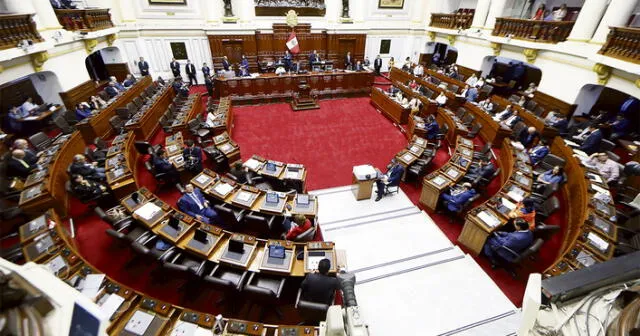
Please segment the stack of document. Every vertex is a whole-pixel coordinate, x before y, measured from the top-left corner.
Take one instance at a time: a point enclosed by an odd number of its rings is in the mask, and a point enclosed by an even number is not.
[[[148,202],[135,211],[134,214],[135,214],[144,220],[151,220],[157,213],[161,211],[161,208],[159,207],[155,204],[151,202]]]
[[[248,202],[251,198],[252,194],[248,192],[242,191],[240,192],[239,192],[237,196],[237,200],[241,202]]]
[[[222,195],[226,195],[233,190],[233,186],[229,185],[231,184],[223,183],[219,183],[214,189],[217,193]]]
[[[485,210],[478,213],[478,218],[482,220],[484,223],[493,228],[499,226],[500,222],[494,215]]]
[[[609,243],[607,242],[599,236],[592,232],[588,233],[587,238],[592,246],[596,247],[596,248],[604,253],[605,252],[606,252],[609,246]]]
[[[108,316],[110,319],[122,304],[124,302],[124,298],[118,295],[114,294],[107,294],[100,299],[97,303],[100,307],[101,311],[107,316]]]
[[[359,180],[365,180],[369,179],[374,178],[378,175],[374,167],[370,165],[361,165],[359,166],[354,166],[353,169],[353,175]]]
[[[251,158],[244,163],[244,166],[252,170],[256,170],[260,167],[261,163],[261,162],[252,158]]]
[[[524,197],[524,192],[522,189],[518,188],[511,188],[513,189],[506,194],[514,200],[518,202],[522,201],[522,200]]]

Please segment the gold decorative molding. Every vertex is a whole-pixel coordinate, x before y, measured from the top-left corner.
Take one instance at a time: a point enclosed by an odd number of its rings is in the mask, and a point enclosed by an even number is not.
[[[96,39],[85,39],[84,42],[85,46],[85,50],[86,50],[88,54],[91,54],[97,45],[98,44],[98,40]]]
[[[38,72],[42,71],[43,64],[49,59],[49,55],[47,51],[42,51],[40,52],[34,53],[30,55],[31,62],[35,71]]]
[[[117,35],[114,33],[106,36],[106,41],[108,45],[108,46],[112,46],[116,39],[117,39]]]
[[[609,66],[599,63],[594,64],[592,71],[593,70],[597,75],[599,84],[604,85],[607,83],[610,78],[612,74],[612,68]],[[635,84],[638,85],[638,79]]]
[[[5,70],[4,66],[0,65],[0,73],[1,73]]]
[[[435,41],[436,35],[436,33],[432,31],[429,31],[428,34],[428,36],[431,41]]]
[[[451,45],[451,46],[455,44],[456,39],[456,35],[447,35],[447,40],[449,41],[449,45]]]
[[[636,87],[640,88],[640,78],[639,78],[637,79],[636,79],[634,83],[635,83]],[[2,68],[0,65],[0,72],[2,72]]]
[[[528,63],[534,63],[538,55],[538,51],[537,49],[525,48],[523,51],[524,56],[525,56]]]
[[[498,56],[500,53],[502,48],[502,44],[500,43],[495,42],[491,42],[491,47],[493,50],[493,54],[494,56]]]

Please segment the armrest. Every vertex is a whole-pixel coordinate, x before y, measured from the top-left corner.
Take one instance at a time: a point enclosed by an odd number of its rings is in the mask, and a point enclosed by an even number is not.
[[[297,294],[295,304],[294,306],[297,310],[300,301],[302,290],[303,289],[299,288]]]
[[[242,288],[248,273],[250,272],[246,271],[242,273],[242,275],[238,282],[237,287],[236,285],[236,290],[240,291]]]
[[[280,284],[278,288],[276,295],[277,298],[280,298],[281,294],[282,293],[286,282],[286,278],[283,277],[280,282]]]

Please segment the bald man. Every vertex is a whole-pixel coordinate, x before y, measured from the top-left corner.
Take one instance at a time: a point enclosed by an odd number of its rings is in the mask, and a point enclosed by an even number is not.
[[[8,161],[7,166],[7,177],[17,177],[23,179],[25,179],[31,172],[38,167],[34,164],[29,164],[25,159],[25,151],[21,149],[13,149],[11,157]]]
[[[29,143],[24,139],[18,139],[14,141],[13,145],[13,149],[19,149],[24,151],[25,152],[25,156],[24,160],[29,164],[31,165],[35,165],[38,159],[38,157],[37,152],[29,147]]]
[[[84,178],[95,181],[103,181],[106,177],[104,168],[97,168],[97,162],[89,163],[86,160],[85,156],[82,154],[76,154],[74,157],[73,162],[70,166],[69,170],[71,174],[78,175],[82,175]]]

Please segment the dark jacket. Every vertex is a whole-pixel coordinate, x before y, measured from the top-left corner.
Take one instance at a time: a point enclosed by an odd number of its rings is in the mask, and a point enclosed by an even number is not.
[[[311,273],[306,276],[302,283],[301,287],[302,291],[301,295],[304,300],[331,305],[332,298],[336,290],[340,289],[340,285],[337,278],[324,275],[317,273]]]
[[[19,161],[11,157],[7,163],[7,177],[13,177],[26,178],[36,166],[27,162],[25,156],[24,162],[27,163],[28,167],[26,167]]]

